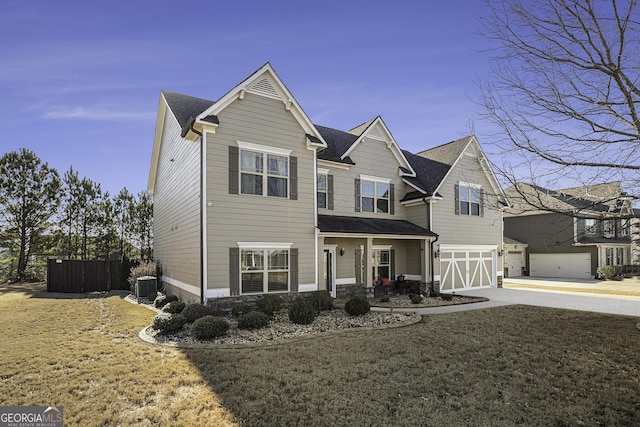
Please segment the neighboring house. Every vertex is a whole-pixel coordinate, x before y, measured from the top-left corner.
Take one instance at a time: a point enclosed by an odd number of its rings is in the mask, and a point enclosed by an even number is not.
[[[597,275],[597,267],[605,265],[623,266],[631,264],[631,248],[630,227],[634,214],[630,199],[622,190],[620,182],[607,183],[559,190],[551,190],[523,183],[519,183],[506,190],[511,207],[505,211],[504,226],[505,243],[508,237],[528,245],[528,254],[525,270],[532,276],[547,277],[592,278]]]
[[[471,136],[416,154],[401,150],[380,116],[346,132],[313,124],[268,63],[215,102],[171,92],[161,91],[148,189],[154,198],[154,258],[162,265],[162,280],[171,292],[186,298],[203,300],[269,293],[305,292],[326,288],[336,297],[360,292],[377,281],[393,280],[398,276],[433,284],[448,292],[473,287],[496,286],[502,275],[502,209],[507,201],[475,137]]]

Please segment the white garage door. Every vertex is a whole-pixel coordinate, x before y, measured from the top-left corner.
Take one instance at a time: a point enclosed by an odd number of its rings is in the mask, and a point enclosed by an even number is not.
[[[569,253],[561,253],[559,254],[530,254],[530,275],[536,277],[548,277],[567,278],[588,279],[592,278],[591,271],[591,253],[581,253],[577,254]]]
[[[472,246],[456,247],[440,245],[440,287],[442,292],[452,292],[458,290],[480,288],[488,287],[496,285],[497,278],[495,266],[496,264],[496,246]]]

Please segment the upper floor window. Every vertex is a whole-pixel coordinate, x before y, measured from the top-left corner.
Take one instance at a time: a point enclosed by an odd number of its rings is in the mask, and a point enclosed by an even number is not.
[[[327,192],[328,188],[327,182],[328,178],[327,174],[319,172],[317,178],[317,200],[318,208],[327,208],[328,196]]]
[[[389,183],[377,182],[365,180],[361,180],[362,190],[362,212],[389,213]]]
[[[363,176],[356,180],[356,211],[363,212],[386,213],[394,214],[394,184],[387,179],[372,177],[367,177]]]
[[[603,226],[604,236],[607,237],[614,237],[615,235],[615,224],[614,220],[608,219],[604,221]]]
[[[595,235],[596,233],[596,220],[592,218],[588,218],[584,220],[585,230],[585,234],[590,235]]]
[[[620,233],[619,231],[620,236],[625,236],[625,237],[629,235],[629,219],[621,219],[620,222]]]
[[[478,216],[482,216],[483,210],[482,190],[480,186],[465,184],[456,185],[456,214],[463,215]]]
[[[290,155],[292,151],[250,143],[238,142],[236,146],[229,146],[229,193],[234,194],[246,194],[297,199],[297,158]]]
[[[266,195],[277,197],[288,197],[288,157],[265,153],[256,152],[242,149],[240,153],[241,187],[241,194],[247,194],[264,195],[266,190]]]

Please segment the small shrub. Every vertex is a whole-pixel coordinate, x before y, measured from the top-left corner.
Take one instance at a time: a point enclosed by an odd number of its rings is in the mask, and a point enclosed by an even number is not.
[[[451,294],[443,293],[438,296],[444,301],[452,301],[453,299],[453,295]]]
[[[357,316],[366,314],[370,311],[370,307],[369,303],[367,299],[363,297],[354,297],[349,299],[345,305],[345,311],[351,316]]]
[[[182,312],[186,306],[187,305],[183,302],[177,301],[173,301],[163,307],[163,311],[174,314],[178,314],[182,313]]]
[[[188,323],[192,323],[196,320],[207,315],[211,315],[213,311],[210,307],[200,304],[196,303],[194,304],[190,304],[186,306],[182,312],[182,315],[186,318]]]
[[[315,319],[317,314],[314,308],[311,304],[305,300],[297,300],[290,306],[288,314],[289,316],[289,320],[294,323],[304,325],[311,324]]]
[[[317,312],[331,310],[333,307],[333,298],[330,293],[326,290],[320,290],[312,292],[307,298],[307,301],[312,305]]]
[[[260,300],[259,299],[258,305],[261,311],[269,316],[276,312],[281,310],[283,306],[283,300],[280,296],[276,295],[267,295]]]
[[[138,265],[130,269],[130,274],[128,278],[129,285],[130,285],[132,290],[134,290],[138,278],[146,276],[151,276],[156,277],[157,273],[157,264],[153,261],[143,261]]]
[[[232,314],[234,317],[238,317],[245,314],[249,313],[249,312],[253,311],[252,307],[247,304],[243,303],[239,303],[241,304],[234,305],[232,308]]]
[[[602,278],[606,280],[612,280],[616,277],[617,273],[617,269],[613,266],[609,265],[605,265],[597,268],[598,277]]]
[[[241,315],[238,319],[238,329],[259,329],[263,328],[267,326],[269,322],[269,316],[262,312],[254,311]]]
[[[414,294],[413,293],[409,294],[409,296],[410,299],[413,304],[418,304],[422,302],[423,298],[420,294]]]
[[[165,313],[155,316],[154,318],[152,326],[154,329],[159,330],[162,334],[166,334],[180,330],[187,322],[185,317],[180,314],[174,314]]]
[[[230,326],[226,320],[220,317],[212,316],[207,315],[207,316],[202,317],[193,322],[191,329],[191,335],[200,340],[205,340],[223,336],[228,330]]]

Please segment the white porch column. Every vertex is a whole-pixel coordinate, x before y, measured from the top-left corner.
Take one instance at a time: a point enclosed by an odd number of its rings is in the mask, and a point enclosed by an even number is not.
[[[421,260],[422,258],[421,267],[421,273],[422,281],[428,284],[430,279],[429,274],[429,268],[431,260],[430,259],[430,239],[423,239],[421,242]]]
[[[372,256],[373,238],[368,236],[366,243],[364,258],[365,264],[364,269],[365,267],[365,287],[371,286],[373,279],[372,268]]]

